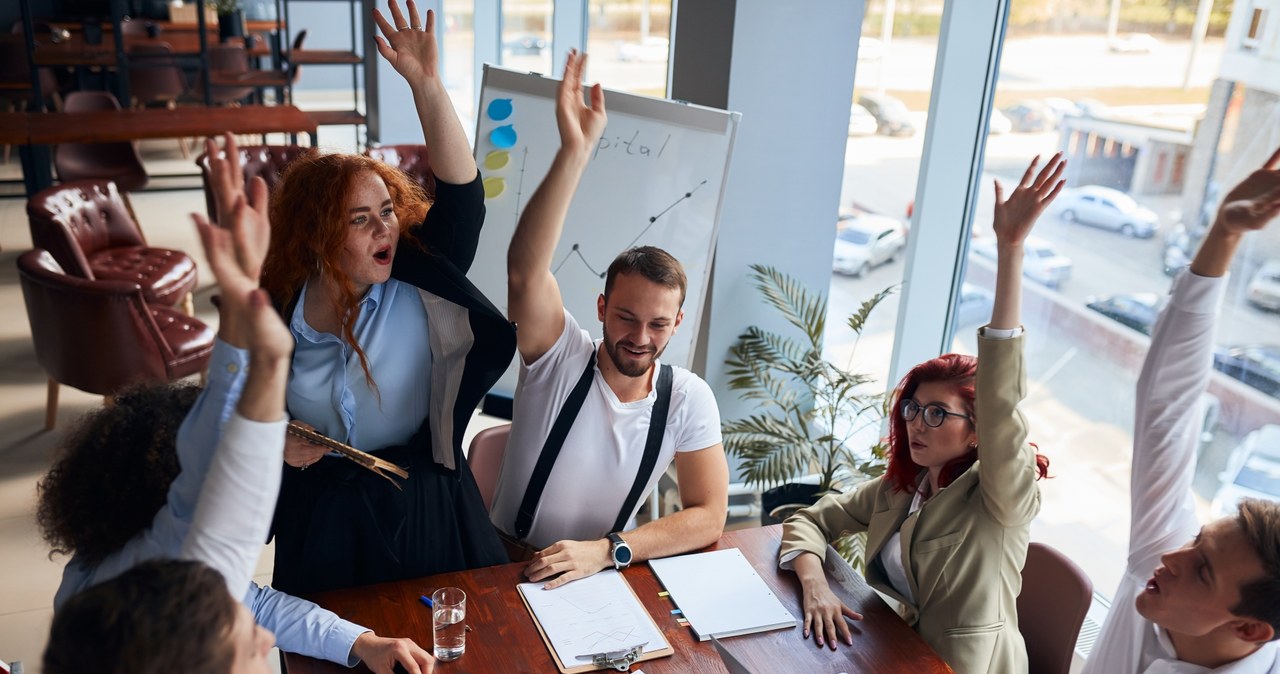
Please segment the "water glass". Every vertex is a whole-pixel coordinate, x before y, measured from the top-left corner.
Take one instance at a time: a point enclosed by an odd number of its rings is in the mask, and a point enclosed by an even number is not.
[[[466,596],[464,591],[458,588],[447,587],[438,589],[432,595],[433,613],[434,657],[442,661],[450,661],[458,659],[465,651],[465,630]]]

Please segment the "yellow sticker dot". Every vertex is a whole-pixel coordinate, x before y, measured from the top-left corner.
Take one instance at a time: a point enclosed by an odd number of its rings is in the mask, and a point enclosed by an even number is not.
[[[484,158],[483,163],[486,169],[491,170],[498,170],[503,168],[509,163],[510,157],[510,152],[502,150],[496,150],[488,153]]]
[[[492,199],[501,195],[505,189],[505,179],[500,177],[485,178],[483,184],[486,199]]]

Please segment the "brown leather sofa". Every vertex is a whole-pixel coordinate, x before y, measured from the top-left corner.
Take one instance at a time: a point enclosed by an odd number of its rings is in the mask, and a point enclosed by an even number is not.
[[[429,199],[434,199],[435,193],[435,179],[431,168],[426,146],[419,144],[398,144],[370,148],[365,151],[365,155],[376,160],[395,166],[405,173],[424,189]]]
[[[66,273],[90,280],[111,280],[126,281],[140,285],[147,303],[168,306],[182,302],[188,315],[192,314],[191,293],[197,283],[197,269],[193,259],[181,251],[149,247],[132,215],[128,203],[114,183],[108,180],[84,180],[64,183],[39,192],[28,201],[27,209],[33,246],[49,251]]]
[[[93,280],[66,274],[48,251],[38,249],[26,252],[18,258],[18,269],[37,359],[49,378],[45,428],[52,429],[56,421],[59,383],[108,397],[128,385],[145,382],[164,382],[205,371],[212,351],[215,332],[201,321],[170,308],[146,304],[143,289],[136,283],[123,280]]]
[[[239,147],[241,164],[246,184],[255,176],[261,176],[266,183],[269,192],[278,184],[281,175],[289,163],[303,154],[315,151],[314,149],[295,145],[252,145]],[[210,169],[207,153],[201,153],[195,160],[201,171],[208,215],[210,222],[216,222],[216,206],[210,184]]]

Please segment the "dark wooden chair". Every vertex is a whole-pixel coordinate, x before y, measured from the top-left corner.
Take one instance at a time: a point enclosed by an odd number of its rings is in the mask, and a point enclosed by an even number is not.
[[[56,146],[54,153],[54,164],[60,181],[65,182],[90,179],[112,180],[121,190],[128,192],[141,189],[148,183],[149,177],[136,147],[131,141],[105,143],[63,144]],[[120,105],[112,93],[101,91],[77,91],[68,95],[65,102],[65,112],[120,110]]]

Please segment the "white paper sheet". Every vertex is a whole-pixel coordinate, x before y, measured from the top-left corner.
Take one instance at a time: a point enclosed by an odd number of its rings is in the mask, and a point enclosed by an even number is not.
[[[542,590],[544,582],[526,583],[518,585],[556,653],[566,668],[590,664],[590,659],[580,661],[576,656],[628,649],[645,642],[644,653],[667,649],[668,644],[645,609],[620,574],[614,570],[606,570],[592,576],[574,581],[553,590]]]

